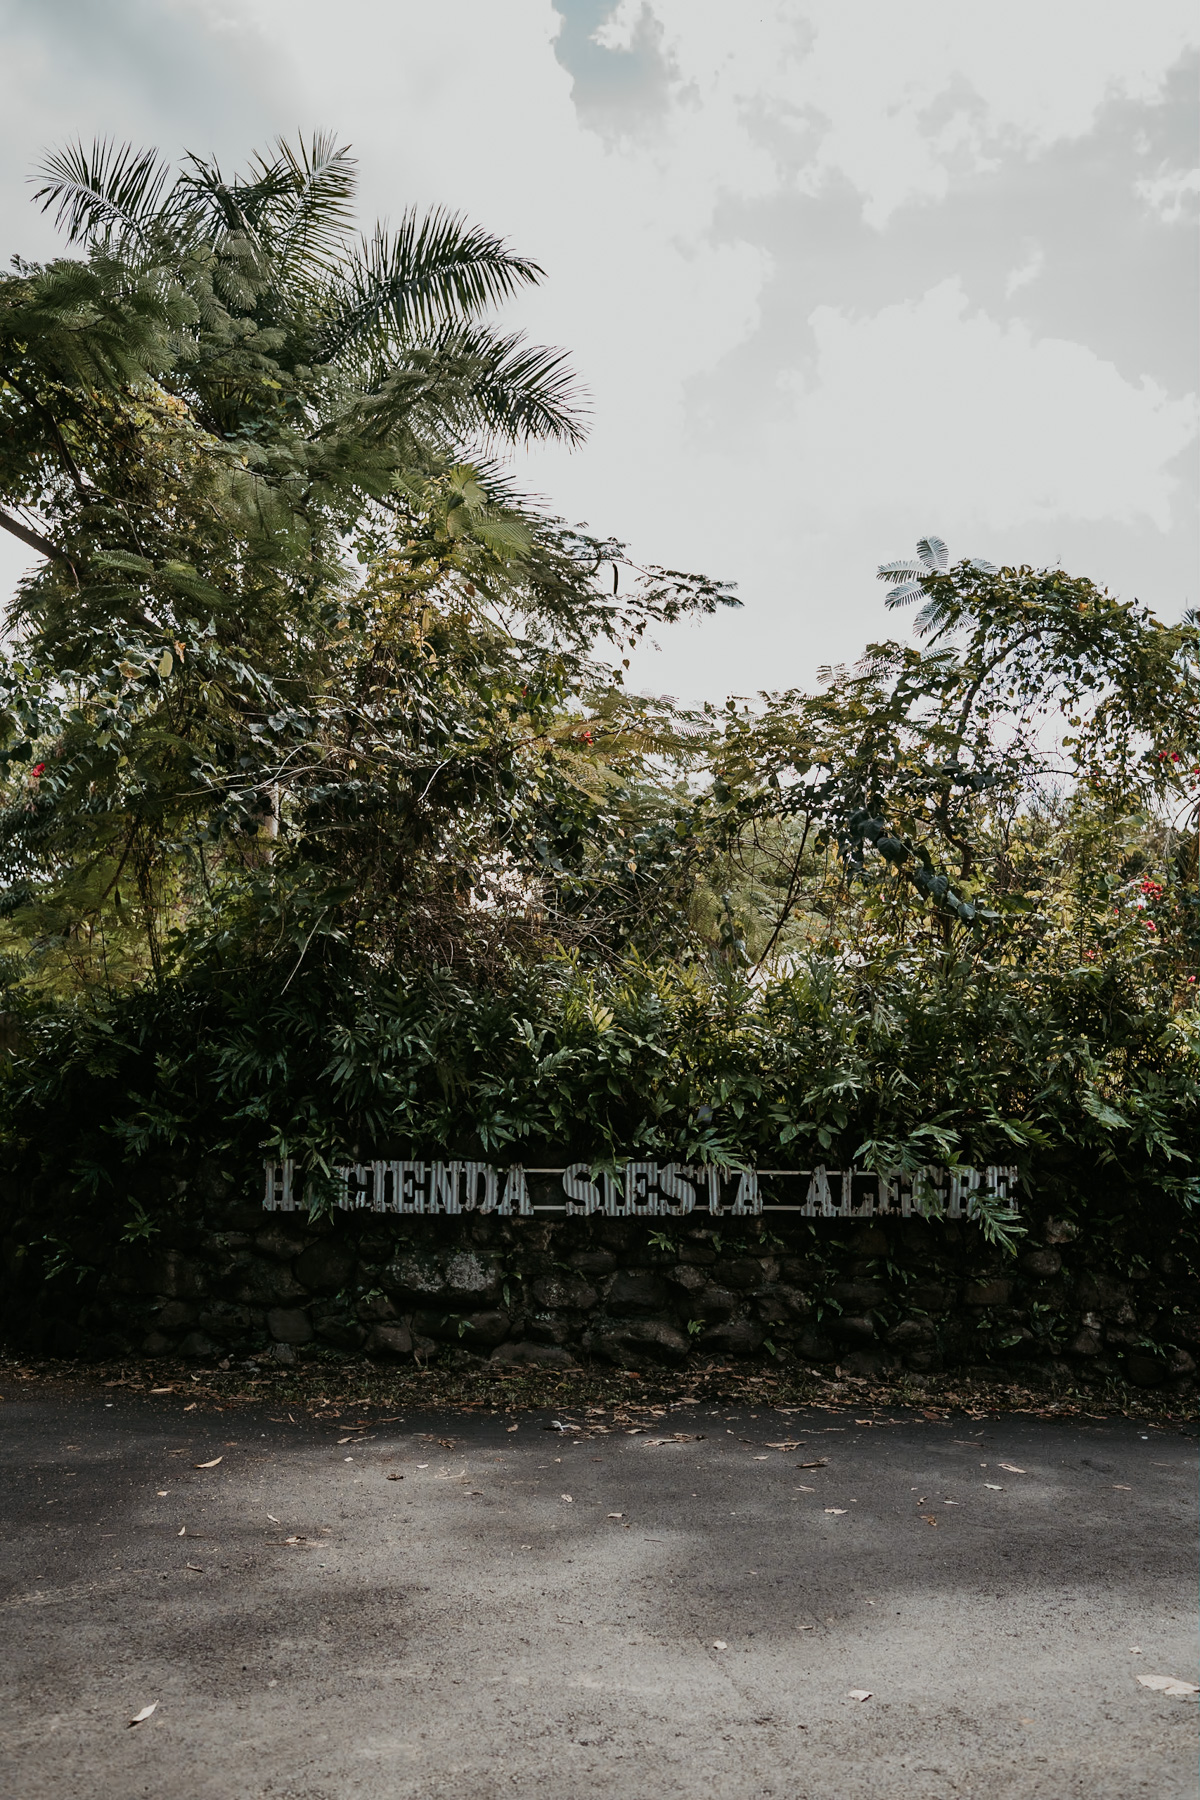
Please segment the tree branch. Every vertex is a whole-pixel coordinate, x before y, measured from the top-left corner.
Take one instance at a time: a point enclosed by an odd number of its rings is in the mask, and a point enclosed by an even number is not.
[[[27,527],[0,509],[0,527],[13,535],[28,546],[48,558],[65,564],[78,579],[75,563],[68,553],[40,534]]]

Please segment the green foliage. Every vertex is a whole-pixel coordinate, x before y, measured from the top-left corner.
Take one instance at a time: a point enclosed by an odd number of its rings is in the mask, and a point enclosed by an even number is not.
[[[40,194],[80,252],[0,280],[0,522],[43,556],[14,603],[0,677],[0,959],[6,989],[0,1107],[8,1162],[69,1212],[118,1218],[129,1241],[152,1234],[168,1195],[213,1161],[249,1182],[264,1153],[296,1156],[315,1206],[328,1196],[331,1165],[388,1148],[607,1159],[623,1155],[884,1168],[1016,1162],[1032,1188],[1070,1200],[1091,1184],[1137,1205],[1191,1203],[1197,1130],[1197,626],[1170,626],[1064,572],[952,562],[940,539],[884,570],[896,605],[919,600],[918,644],[880,643],[821,686],[689,714],[625,691],[628,650],[653,624],[735,603],[725,583],[631,562],[621,544],[565,525],[514,490],[497,457],[521,441],[580,436],[582,412],[561,356],[498,330],[486,315],[541,274],[491,234],[439,212],[355,239],[348,153],[320,139],[260,155],[243,176],[104,145],[51,158]]]

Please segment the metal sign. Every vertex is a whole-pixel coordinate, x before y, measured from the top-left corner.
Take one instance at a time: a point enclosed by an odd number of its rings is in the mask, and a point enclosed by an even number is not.
[[[542,1214],[620,1217],[681,1217],[697,1212],[725,1218],[789,1212],[805,1217],[850,1219],[936,1215],[951,1219],[974,1216],[980,1196],[1001,1201],[1015,1212],[1016,1168],[997,1166],[870,1173],[857,1170],[737,1169],[726,1166],[627,1161],[619,1173],[582,1162],[559,1168],[498,1167],[470,1160],[429,1161],[377,1160],[333,1169],[339,1209],[411,1216],[486,1214],[509,1217]],[[297,1192],[294,1162],[266,1162],[264,1208],[269,1211],[294,1211],[303,1203]]]

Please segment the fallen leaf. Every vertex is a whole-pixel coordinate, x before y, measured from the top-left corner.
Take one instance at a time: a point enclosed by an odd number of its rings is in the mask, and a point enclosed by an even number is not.
[[[203,1572],[202,1566],[198,1565],[194,1565],[189,1562],[185,1566],[190,1570],[197,1572]]]
[[[985,1488],[995,1491],[1004,1491],[1002,1486],[1000,1484],[988,1483],[984,1483]]]
[[[223,1457],[219,1456],[206,1462],[193,1464],[193,1467],[197,1469],[209,1469],[214,1467],[223,1461]]]
[[[308,1541],[305,1535],[293,1535],[285,1538],[284,1543],[290,1545],[300,1544]]]
[[[519,1429],[519,1425],[514,1425],[505,1429],[509,1434],[517,1432]]]
[[[936,1528],[937,1526],[937,1519],[932,1515],[920,1515],[921,1519],[928,1524]]]
[[[1139,1655],[1143,1654],[1142,1648],[1139,1646],[1130,1646],[1130,1653]]]
[[[861,1703],[873,1697],[872,1692],[868,1690],[859,1690],[848,1690],[847,1697]]]
[[[156,1497],[167,1497],[171,1490],[156,1490]]]
[[[1130,1486],[1126,1484],[1112,1484],[1113,1491],[1132,1491]]]
[[[717,1650],[723,1651],[727,1649],[727,1643],[723,1640],[713,1640],[712,1647]]]
[[[401,1474],[394,1472],[388,1472],[386,1479],[393,1481],[399,1481],[405,1479]]]
[[[1001,1462],[998,1467],[1008,1472],[1019,1473],[1023,1474],[1027,1471],[1019,1467],[1005,1462]]]
[[[752,1460],[769,1460],[769,1458],[765,1455],[756,1455]]]
[[[185,1413],[197,1409],[198,1403],[193,1402],[186,1406],[183,1410]]]
[[[811,1487],[801,1485],[797,1485],[794,1491],[806,1493],[812,1493],[817,1491]]]
[[[171,1393],[175,1390],[170,1387],[155,1388],[150,1390],[151,1395],[162,1395]]]
[[[421,1464],[417,1464],[417,1468],[421,1470],[428,1469],[430,1463],[425,1463]]]
[[[137,1714],[129,1720],[129,1728],[135,1727],[146,1721],[157,1709],[158,1703],[154,1702],[146,1706]]]
[[[827,1515],[835,1515],[839,1516],[844,1515],[847,1509],[831,1507],[829,1508],[825,1508],[824,1510]]]
[[[787,1452],[791,1452],[800,1447],[802,1441],[785,1441],[787,1442],[768,1443],[766,1448]]]
[[[828,1459],[821,1458],[814,1461],[806,1462],[794,1466],[799,1469],[811,1469],[826,1466]]]
[[[611,1512],[606,1515],[611,1519],[620,1519],[624,1517],[624,1514],[620,1512]]]
[[[186,1536],[186,1526],[180,1528],[179,1532],[176,1534],[181,1537]]]
[[[1172,1677],[1157,1675],[1139,1675],[1135,1678],[1142,1686],[1173,1696],[1189,1696],[1200,1692],[1200,1688],[1195,1684]]]
[[[563,1493],[560,1497],[562,1501],[569,1503],[573,1503],[573,1497],[569,1494]]]

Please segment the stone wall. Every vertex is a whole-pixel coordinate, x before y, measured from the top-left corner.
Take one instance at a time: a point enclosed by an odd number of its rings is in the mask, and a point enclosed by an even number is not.
[[[105,1358],[132,1353],[211,1360],[271,1357],[284,1362],[338,1352],[426,1361],[573,1366],[590,1359],[630,1367],[773,1354],[860,1374],[974,1368],[1118,1375],[1144,1386],[1190,1387],[1200,1352],[1200,1235],[1194,1225],[1146,1225],[1098,1240],[1069,1221],[1028,1215],[1029,1232],[1015,1259],[987,1247],[976,1225],[908,1219],[863,1222],[688,1219],[392,1218],[353,1213],[311,1223],[304,1214],[272,1215],[214,1192],[202,1219],[176,1216],[145,1241],[122,1245],[83,1229],[47,1248],[19,1207],[10,1205],[4,1262],[6,1336],[17,1346],[54,1355]]]

